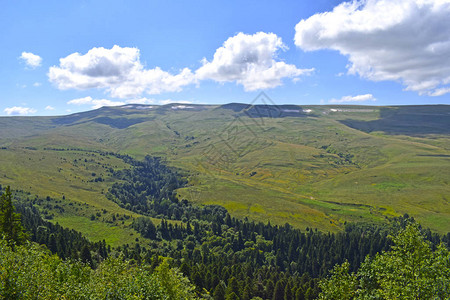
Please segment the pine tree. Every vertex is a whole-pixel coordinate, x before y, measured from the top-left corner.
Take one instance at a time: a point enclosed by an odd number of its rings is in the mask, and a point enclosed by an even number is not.
[[[56,254],[58,249],[57,248],[56,240],[55,235],[53,232],[52,234],[50,234],[48,242],[48,247],[50,251],[54,254]]]
[[[286,300],[290,300],[294,298],[294,296],[292,292],[292,287],[290,282],[289,281],[285,287],[284,299]]]
[[[266,298],[270,298],[273,294],[274,290],[275,287],[274,282],[273,280],[269,279],[266,284],[265,286],[265,290]]]
[[[251,287],[247,284],[244,289],[243,293],[242,294],[242,300],[250,300],[251,298]]]
[[[88,247],[85,245],[82,249],[80,257],[83,262],[88,264],[92,267],[93,267],[93,263],[91,253]]]
[[[240,300],[240,299],[234,292],[230,294],[227,294],[226,299],[227,300]]]
[[[233,293],[238,296],[240,295],[239,286],[239,285],[235,277],[231,277],[228,282],[228,285],[226,291],[227,299],[229,298],[227,297]]]
[[[298,300],[305,300],[304,293],[303,289],[300,287],[296,290],[295,295],[295,299]]]
[[[11,193],[9,185],[6,189],[5,193],[1,195],[0,200],[0,235],[3,235],[4,239],[11,245],[13,244],[20,245],[25,241],[26,237],[24,233],[20,218],[20,215],[14,212],[15,209],[12,203],[12,198]]]
[[[285,293],[284,282],[281,280],[280,280],[276,283],[274,292],[272,300],[283,300],[284,298],[284,291]]]
[[[214,292],[213,296],[215,300],[225,300],[225,288],[224,288],[222,283],[219,283],[214,290]]]

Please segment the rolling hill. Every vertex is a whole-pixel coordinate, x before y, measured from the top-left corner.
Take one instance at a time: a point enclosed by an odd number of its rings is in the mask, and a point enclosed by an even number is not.
[[[119,158],[117,154],[129,155],[141,160],[147,155],[162,157],[171,166],[179,170],[189,183],[177,191],[177,197],[201,204],[217,204],[223,206],[234,216],[278,224],[289,223],[298,228],[311,227],[326,231],[340,231],[346,222],[383,222],[386,218],[407,213],[420,221],[423,225],[441,233],[450,231],[450,107],[445,105],[384,107],[366,106],[340,106],[252,105],[232,103],[224,105],[173,104],[161,106],[138,105],[132,104],[119,107],[105,107],[91,111],[56,117],[0,117],[0,184],[9,185],[27,194],[29,198],[47,198],[49,202],[46,211],[48,218],[65,226],[79,230],[94,240],[104,239],[113,244],[131,241],[140,236],[127,225],[139,214],[121,207],[106,197],[107,191],[117,179],[112,175],[114,171],[133,168],[130,164]],[[122,217],[121,221],[110,222],[113,215]]]

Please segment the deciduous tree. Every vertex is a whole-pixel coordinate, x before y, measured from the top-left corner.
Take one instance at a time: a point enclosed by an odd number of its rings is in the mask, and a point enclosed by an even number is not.
[[[320,299],[448,299],[450,295],[450,254],[448,249],[442,244],[438,246],[436,251],[432,251],[431,245],[425,239],[417,223],[412,223],[391,238],[394,244],[391,250],[377,255],[373,258],[367,257],[356,274],[349,274],[349,266],[347,262],[334,268],[331,277],[324,280],[320,283],[321,290]]]

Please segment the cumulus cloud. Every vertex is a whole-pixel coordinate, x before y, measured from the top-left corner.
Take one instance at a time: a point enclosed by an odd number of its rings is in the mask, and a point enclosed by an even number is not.
[[[97,48],[93,48],[83,55],[79,53],[74,53],[64,58],[61,58],[59,66],[54,66],[49,69],[48,75],[50,82],[54,83],[59,89],[77,89],[82,90],[95,88],[107,90],[112,97],[123,98],[127,98],[138,97],[144,93],[153,94],[158,94],[164,92],[176,92],[181,90],[183,86],[189,85],[195,81],[195,76],[188,67],[180,71],[179,74],[173,75],[157,67],[153,69],[145,69],[140,60],[140,52],[138,48],[122,47],[115,45],[110,49],[106,49],[102,47]]]
[[[91,89],[105,89],[111,97],[124,99],[131,98],[139,98],[144,94],[159,94],[165,92],[176,92],[181,91],[183,87],[204,80],[213,80],[219,82],[235,82],[244,86],[245,91],[270,88],[282,85],[282,78],[290,78],[296,81],[302,75],[308,75],[314,69],[298,69],[295,65],[287,64],[277,58],[278,52],[288,49],[278,36],[272,33],[259,32],[253,35],[248,35],[240,33],[226,40],[222,46],[216,50],[212,62],[203,58],[203,65],[194,72],[187,68],[181,69],[177,75],[162,70],[158,67],[151,69],[146,69],[140,61],[140,51],[136,48],[114,46],[110,49],[99,47],[90,49],[86,54],[74,53],[60,59],[59,66],[49,67],[48,78],[60,90],[73,89],[84,90]]]
[[[10,116],[19,115],[27,115],[32,114],[37,112],[35,109],[27,107],[23,107],[15,106],[13,107],[5,108],[4,111],[7,115],[12,115]]]
[[[159,103],[159,104],[164,105],[176,103],[179,104],[192,104],[192,102],[191,101],[183,100],[177,100],[168,99],[164,100],[160,100]]]
[[[126,103],[131,104],[152,104],[156,101],[154,99],[142,97],[143,98],[139,98],[126,100]]]
[[[316,14],[305,20],[301,20],[296,26],[295,44],[307,52],[322,49],[334,49],[347,56],[350,62],[348,72],[374,81],[389,80],[399,81],[406,85],[406,89],[433,96],[439,96],[450,92],[450,0],[358,0],[342,3],[334,8],[331,12]]]
[[[67,102],[67,104],[72,105],[91,105],[93,109],[96,109],[105,106],[118,106],[127,104],[125,102],[108,100],[109,99],[93,99],[92,97],[88,96],[87,97],[74,99]]]
[[[376,101],[376,98],[371,94],[363,94],[365,95],[349,96],[345,96],[339,99],[333,99],[329,100],[329,103],[340,103],[357,102],[372,101]]]
[[[45,110],[52,111],[50,110],[55,110],[55,108],[49,105],[45,107]]]
[[[249,35],[241,33],[229,38],[224,42],[223,46],[217,49],[211,62],[203,58],[203,66],[196,71],[197,78],[201,80],[209,79],[219,82],[235,82],[244,86],[245,91],[251,91],[259,89],[273,88],[282,84],[282,79],[287,77],[295,79],[302,75],[310,74],[314,69],[298,69],[295,65],[287,64],[285,62],[277,60],[277,55],[278,51],[287,49],[280,38],[274,33],[268,33],[260,32],[253,35]]]
[[[28,67],[33,68],[35,68],[41,66],[42,60],[42,58],[41,57],[30,52],[22,52],[20,59],[22,59]]]

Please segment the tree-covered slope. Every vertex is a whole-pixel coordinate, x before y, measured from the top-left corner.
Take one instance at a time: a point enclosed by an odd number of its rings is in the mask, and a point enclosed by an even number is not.
[[[59,199],[63,195],[80,203],[121,214],[134,215],[105,197],[115,180],[104,172],[104,181],[92,182],[104,168],[129,169],[133,167],[114,157],[101,157],[91,151],[97,151],[128,154],[142,161],[146,155],[162,156],[170,166],[179,168],[188,181],[187,185],[177,191],[179,201],[185,199],[198,203],[223,205],[234,216],[281,224],[288,222],[298,228],[314,227],[333,231],[342,230],[346,221],[384,222],[386,217],[409,213],[427,226],[442,233],[450,230],[448,201],[450,190],[448,185],[450,150],[448,127],[450,107],[446,106],[376,107],[354,106],[277,106],[234,104],[219,106],[173,104],[164,106],[127,105],[122,107],[107,107],[96,110],[67,116],[34,118],[0,118],[3,130],[0,139],[0,183],[12,185],[26,192]],[[69,226],[79,226],[79,220],[66,215],[58,220]],[[91,215],[94,211],[85,214],[87,224]],[[54,151],[62,148],[70,151]],[[72,164],[75,159],[82,163]]]
[[[108,294],[121,299],[128,299],[130,293],[136,293],[140,299],[146,295],[152,300],[160,291],[159,285],[174,287],[181,283],[184,291],[190,286],[176,270],[169,271],[169,266],[178,268],[195,286],[190,288],[198,297],[220,299],[251,299],[258,297],[265,299],[315,299],[320,291],[318,280],[327,275],[329,269],[335,264],[350,260],[352,271],[360,271],[358,267],[367,255],[373,256],[392,247],[388,233],[401,231],[415,221],[407,216],[392,220],[388,225],[380,226],[356,224],[347,224],[345,232],[332,234],[310,229],[302,232],[288,224],[277,226],[232,218],[223,207],[215,206],[200,206],[184,201],[180,203],[172,202],[173,210],[161,211],[162,217],[178,217],[172,213],[177,208],[188,222],[172,223],[164,220],[156,226],[148,216],[134,219],[131,226],[143,236],[132,245],[127,244],[116,248],[106,247],[104,242],[92,243],[77,232],[42,220],[31,203],[18,199],[20,192],[15,197],[19,205],[28,238],[46,246],[51,251],[67,261],[53,257],[24,241],[23,236],[6,234],[10,228],[20,228],[19,220],[13,211],[10,191],[7,187],[1,197],[0,224],[11,215],[15,216],[15,226],[0,227],[0,236],[7,239],[0,241],[9,246],[3,248],[2,258],[6,265],[11,259],[17,263],[10,273],[2,268],[0,296],[27,295],[43,293],[50,298],[57,298],[63,295],[71,300],[86,294],[91,298],[108,298]],[[441,236],[428,230],[422,230],[422,236],[432,248],[442,242],[441,250],[450,245],[450,235]],[[33,276],[34,268],[50,278],[49,282]],[[153,205],[146,207],[138,206],[142,213],[155,213]],[[75,286],[83,283],[86,278],[99,284],[86,284],[80,289]],[[73,268],[86,270],[69,277],[66,273],[73,273]],[[415,247],[401,247],[396,249],[406,253]],[[155,276],[169,276],[169,282]],[[134,282],[128,281],[135,276],[140,278]],[[29,203],[26,207],[21,206],[22,202]],[[51,273],[55,266],[57,275]],[[168,299],[179,299],[172,295]],[[173,289],[164,292],[170,294]]]

